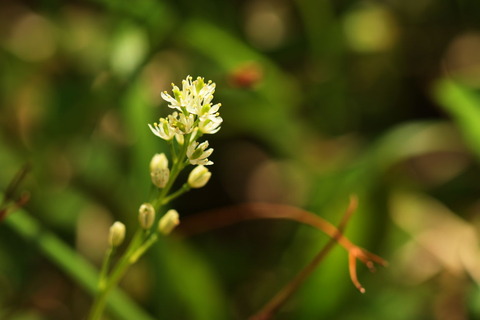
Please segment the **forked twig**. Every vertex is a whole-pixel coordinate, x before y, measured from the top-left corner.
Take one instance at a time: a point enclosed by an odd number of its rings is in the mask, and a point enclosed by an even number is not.
[[[16,199],[16,195],[21,184],[30,170],[30,164],[26,163],[22,168],[21,167],[12,179],[4,192],[4,197],[0,206],[0,222],[6,217],[8,212],[12,210],[16,207],[21,207],[25,205],[28,201],[30,197],[29,192],[24,192]]]
[[[201,233],[235,224],[244,221],[260,219],[285,219],[295,221],[315,227],[325,233],[332,238],[335,238],[338,243],[363,263],[371,270],[374,264],[387,265],[386,261],[380,257],[361,248],[355,245],[334,226],[324,219],[312,213],[293,206],[280,204],[262,203],[248,203],[204,212],[184,219],[177,230],[181,235],[188,236]]]
[[[318,254],[313,259],[307,266],[303,269],[283,288],[259,311],[254,315],[249,318],[249,320],[267,320],[271,318],[281,306],[283,306],[288,299],[295,293],[310,274],[316,269],[319,264],[327,255],[337,242],[350,218],[356,209],[358,202],[356,196],[351,196],[349,206],[342,218],[342,219],[337,228],[337,234],[331,238]]]
[[[365,290],[358,280],[356,272],[356,262],[357,258],[371,270],[374,270],[374,262],[384,266],[388,263],[380,257],[357,246],[343,235],[343,230],[357,207],[358,201],[356,196],[351,196],[349,205],[341,221],[337,227],[320,217],[310,212],[288,205],[264,203],[248,203],[206,212],[189,217],[183,221],[178,229],[179,233],[187,236],[204,232],[234,224],[243,221],[258,219],[287,219],[310,225],[326,233],[331,239],[305,268],[289,283],[268,302],[259,312],[252,316],[249,320],[269,320],[279,308],[287,301],[303,282],[315,269],[337,242],[349,252],[349,266],[350,278],[357,289],[364,294]]]

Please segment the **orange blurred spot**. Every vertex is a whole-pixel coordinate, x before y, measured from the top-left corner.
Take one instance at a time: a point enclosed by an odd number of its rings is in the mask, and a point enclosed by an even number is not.
[[[246,63],[237,68],[230,73],[229,78],[230,85],[234,87],[250,89],[260,83],[263,78],[264,73],[260,65],[254,62],[249,62],[251,63]]]

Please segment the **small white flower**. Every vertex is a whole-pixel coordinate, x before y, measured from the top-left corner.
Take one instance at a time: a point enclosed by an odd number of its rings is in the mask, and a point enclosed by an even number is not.
[[[206,103],[211,103],[209,102],[213,99],[213,95],[215,91],[216,85],[216,84],[211,81],[207,81],[209,82],[206,84],[203,82],[203,78],[200,78],[201,77],[197,78],[197,81],[200,81],[200,79],[203,84],[203,86],[198,93],[198,95],[202,97],[205,100],[203,101],[206,105]]]
[[[221,103],[218,103],[214,105],[212,105],[209,103],[202,105],[197,114],[200,119],[213,118],[215,118],[219,116],[219,113],[218,113],[220,106],[221,108]]]
[[[152,132],[157,136],[167,141],[171,140],[175,134],[176,132],[175,128],[173,127],[172,126],[170,122],[163,118],[159,119],[160,124],[156,123],[155,122],[153,126],[149,124],[148,125]]]
[[[176,128],[183,134],[187,134],[192,132],[194,127],[194,121],[195,123],[194,115],[190,114],[187,117],[185,114],[181,113],[176,120],[175,125]]]
[[[217,117],[206,118],[199,121],[198,126],[199,129],[202,133],[207,134],[213,134],[219,131],[221,127],[220,126],[223,121],[222,117],[217,116]]]
[[[166,101],[170,103],[168,107],[182,111],[181,106],[182,108],[182,94],[178,87],[173,84],[172,85],[173,88],[172,91],[173,92],[175,97],[173,97],[166,92],[168,91],[165,91],[161,93],[161,97]]]
[[[215,84],[210,81],[206,84],[204,83],[203,78],[198,77],[194,82],[192,86],[196,89],[195,94],[191,99],[189,104],[186,105],[187,111],[200,117],[207,113],[211,108],[211,102],[213,99],[213,94],[215,90]],[[215,105],[216,110],[218,111],[218,107],[221,105]]]
[[[208,145],[208,141],[206,141],[200,144],[199,143],[195,141],[196,142],[191,142],[191,143],[188,147],[187,152],[187,156],[191,164],[196,165],[209,165],[213,164],[213,162],[208,160],[208,156],[212,155],[213,150],[212,148],[208,149],[207,150]]]
[[[190,76],[186,76],[188,77],[182,81],[182,89],[172,84],[172,88],[173,96],[167,93],[166,91],[161,93],[162,98],[169,103],[168,107],[176,109],[182,113],[186,111],[190,114],[196,115],[202,118],[206,116],[212,115],[217,113],[220,106],[220,104],[216,104],[212,106],[213,95],[215,91],[216,85],[211,81],[205,82],[203,78],[199,77],[195,80]]]

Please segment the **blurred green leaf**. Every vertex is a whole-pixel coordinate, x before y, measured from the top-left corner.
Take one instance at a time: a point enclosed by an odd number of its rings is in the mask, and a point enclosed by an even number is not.
[[[452,80],[444,78],[435,83],[433,90],[433,96],[442,107],[449,113],[453,120],[457,123],[465,138],[465,140],[479,160],[480,158],[480,97],[475,91]]]
[[[228,301],[226,301],[215,274],[212,269],[199,253],[194,252],[187,244],[166,239],[158,244],[158,248],[162,254],[161,258],[163,267],[162,274],[157,276],[161,279],[165,279],[167,283],[159,289],[163,296],[170,296],[166,299],[163,299],[158,302],[160,305],[159,316],[165,317],[165,313],[161,309],[172,309],[167,311],[170,317],[181,318],[196,320],[225,319],[227,313]],[[175,305],[163,306],[167,301],[175,302]],[[183,308],[178,308],[179,303]]]
[[[86,261],[55,235],[41,227],[36,220],[23,210],[17,210],[8,215],[5,222],[28,242],[37,247],[48,258],[67,274],[89,293],[93,296],[96,291],[98,275],[96,270]],[[147,320],[152,319],[148,315],[123,293],[119,290],[115,290],[108,301],[108,309],[119,319],[132,320],[130,319]]]
[[[124,78],[129,76],[134,71],[141,66],[149,50],[146,36],[142,29],[128,24],[118,31],[118,33],[113,42],[113,47],[111,51],[111,64],[113,71],[117,73]]]
[[[301,93],[292,78],[281,70],[267,57],[254,50],[230,33],[206,21],[192,19],[185,24],[180,32],[181,40],[206,57],[212,60],[220,66],[227,72],[231,72],[235,69],[249,63],[257,63],[262,71],[261,83],[255,91],[256,97],[247,101],[242,105],[237,105],[239,109],[235,110],[235,120],[251,132],[255,132],[263,139],[271,143],[284,153],[293,153],[292,146],[299,144],[301,133],[304,129],[303,124],[293,113],[295,107],[299,100]],[[225,109],[234,106],[224,106],[224,112],[232,112]]]

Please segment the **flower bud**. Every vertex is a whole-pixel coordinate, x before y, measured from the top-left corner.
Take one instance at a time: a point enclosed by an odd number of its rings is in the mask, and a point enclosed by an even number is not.
[[[111,247],[116,247],[120,245],[121,245],[124,240],[125,236],[125,226],[123,223],[116,221],[118,222],[114,222],[110,228],[109,232],[109,236],[108,240]]]
[[[159,154],[155,154],[152,158],[150,162],[150,171],[154,171],[155,170],[168,168],[168,160],[165,154],[163,153]]]
[[[158,231],[163,234],[166,235],[170,234],[173,229],[179,224],[179,215],[177,211],[173,209],[167,211],[165,215],[160,219],[158,226]]]
[[[181,134],[176,134],[175,137],[176,140],[179,145],[183,145],[184,143],[184,136]]]
[[[199,165],[193,169],[190,173],[188,179],[188,185],[192,188],[200,188],[206,185],[209,180],[211,176],[211,172],[204,166],[203,165]]]
[[[149,228],[153,225],[155,218],[155,211],[153,206],[149,203],[145,203],[140,206],[139,211],[139,215],[138,215],[140,226],[144,229],[151,229]]]
[[[152,183],[159,188],[164,188],[167,183],[169,179],[170,171],[168,167],[168,160],[164,153],[159,154],[155,154],[150,163],[150,172]]]

